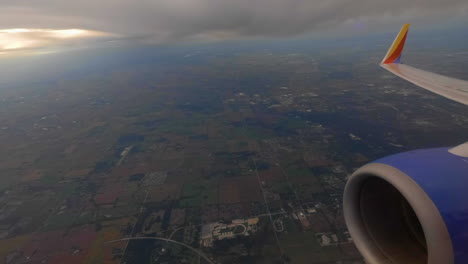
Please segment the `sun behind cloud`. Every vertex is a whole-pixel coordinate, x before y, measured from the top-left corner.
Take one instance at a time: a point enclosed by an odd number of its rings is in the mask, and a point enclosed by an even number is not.
[[[113,34],[104,32],[81,29],[44,29],[22,28],[15,28],[11,29],[0,29],[0,54],[9,54],[20,51],[35,51],[43,49],[62,47],[79,44],[91,40],[102,38],[106,38],[116,36]]]

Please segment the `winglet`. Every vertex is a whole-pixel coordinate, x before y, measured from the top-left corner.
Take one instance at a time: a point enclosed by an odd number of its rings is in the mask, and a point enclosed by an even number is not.
[[[405,24],[395,39],[392,45],[384,58],[381,63],[382,64],[400,63],[401,55],[404,47],[408,32],[410,24]]]

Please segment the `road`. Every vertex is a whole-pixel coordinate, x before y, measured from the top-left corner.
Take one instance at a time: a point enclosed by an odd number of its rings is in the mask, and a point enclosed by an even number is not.
[[[255,169],[254,171],[258,181],[259,186],[261,190],[266,208],[267,210],[267,214],[269,217],[271,224],[272,225],[277,246],[279,249],[282,256],[284,253],[284,251],[282,247],[274,224],[274,219],[273,221],[272,215],[267,199],[264,189],[261,182],[260,176],[258,172],[257,164],[255,159],[252,158],[251,160],[253,163],[255,167]]]

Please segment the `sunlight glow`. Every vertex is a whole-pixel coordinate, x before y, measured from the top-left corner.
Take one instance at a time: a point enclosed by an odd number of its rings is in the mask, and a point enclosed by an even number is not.
[[[76,41],[94,38],[108,37],[113,35],[105,32],[104,32],[81,29],[41,29],[19,28],[13,28],[11,29],[0,29],[0,54],[8,53],[12,51],[30,49],[46,48],[56,46],[70,44],[72,40]]]

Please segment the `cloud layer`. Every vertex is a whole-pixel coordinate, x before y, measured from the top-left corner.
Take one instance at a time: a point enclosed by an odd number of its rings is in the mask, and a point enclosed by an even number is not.
[[[110,33],[131,38],[139,38],[156,43],[192,39],[217,39],[259,36],[279,36],[292,35],[338,27],[349,24],[367,22],[368,25],[383,22],[387,23],[404,18],[406,23],[409,20],[437,20],[442,21],[448,18],[467,16],[468,12],[468,1],[464,0],[303,0],[98,0],[82,0],[78,1],[46,0],[39,1],[33,0],[14,1],[0,0],[0,29],[23,28],[45,28],[62,29],[77,28]]]

